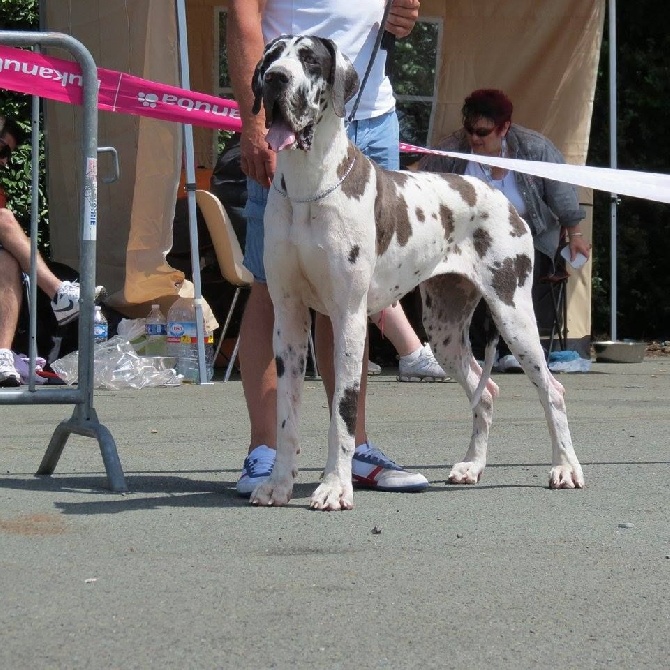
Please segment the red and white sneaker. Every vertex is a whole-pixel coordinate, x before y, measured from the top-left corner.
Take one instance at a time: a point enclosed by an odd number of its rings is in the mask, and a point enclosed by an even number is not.
[[[352,461],[352,481],[357,486],[392,492],[415,492],[423,490],[429,486],[429,482],[422,474],[409,472],[389,458],[380,450],[366,442],[356,448]]]

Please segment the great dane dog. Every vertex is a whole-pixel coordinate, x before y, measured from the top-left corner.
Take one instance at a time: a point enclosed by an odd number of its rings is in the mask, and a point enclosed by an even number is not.
[[[285,505],[291,498],[299,451],[298,427],[311,308],[330,317],[334,335],[335,386],[328,439],[328,455],[322,482],[309,499],[312,509],[336,510],[353,508],[351,465],[368,315],[383,309],[420,284],[425,328],[438,361],[463,387],[473,407],[473,431],[465,459],[453,466],[448,481],[459,484],[477,484],[485,467],[493,400],[499,387],[489,378],[496,338],[488,346],[483,371],[471,354],[468,331],[473,310],[483,296],[498,328],[538,392],[552,439],[552,466],[548,482],[551,488],[582,488],[585,480],[572,445],[561,384],[549,372],[540,343],[531,297],[534,251],[530,230],[503,194],[476,178],[444,174],[385,171],[366,158],[347,138],[344,124],[345,104],[355,95],[359,84],[354,67],[331,40],[305,36],[282,36],[268,44],[252,78],[256,114],[264,107],[269,145],[278,152],[277,166],[265,213],[265,270],[276,317],[273,340],[278,378],[277,457],[271,477],[251,493],[253,505]]]

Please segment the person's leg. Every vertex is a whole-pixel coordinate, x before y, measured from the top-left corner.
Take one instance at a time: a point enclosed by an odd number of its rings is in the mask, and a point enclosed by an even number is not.
[[[263,218],[268,192],[256,182],[248,178],[247,185],[247,202],[245,214],[247,220],[244,264],[255,277],[241,322],[239,356],[242,382],[250,424],[250,441],[242,472],[236,486],[237,492],[244,497],[249,496],[256,487],[268,479],[275,461],[276,443],[277,380],[272,339],[274,320],[274,311],[266,283],[263,261],[264,244]]]
[[[10,349],[16,331],[22,299],[21,270],[17,261],[7,250],[0,248],[0,349]]]
[[[0,243],[16,260],[23,272],[30,273],[30,241],[14,216],[8,209],[2,208],[0,212]],[[62,282],[51,271],[38,252],[36,259],[36,271],[37,285],[53,300]]]
[[[399,300],[395,305],[390,306],[379,312],[370,316],[372,323],[379,328],[383,336],[389,339],[399,356],[405,356],[414,352],[421,348],[422,344],[408,320]]]
[[[239,355],[242,383],[250,421],[250,439],[249,452],[261,445],[276,449],[276,420],[277,380],[272,341],[274,318],[273,307],[266,284],[256,281],[252,286],[241,322]]]
[[[15,367],[11,348],[17,326],[22,298],[21,272],[18,262],[8,251],[0,248],[0,387],[17,387],[20,383],[20,377]]]
[[[36,284],[51,300],[51,305],[59,325],[64,325],[76,319],[79,313],[80,287],[78,282],[62,281],[51,271],[42,257],[38,252],[36,258]],[[30,241],[13,214],[3,207],[0,211],[0,243],[17,261],[22,271],[28,274],[30,270]],[[95,301],[101,300],[106,293],[102,285],[95,288]]]

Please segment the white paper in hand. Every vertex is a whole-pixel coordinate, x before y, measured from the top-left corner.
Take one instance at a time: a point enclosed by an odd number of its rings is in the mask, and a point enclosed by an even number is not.
[[[582,267],[586,262],[588,260],[586,256],[578,252],[574,260],[571,260],[570,255],[570,250],[569,246],[565,246],[561,251],[561,255],[573,268],[578,269]]]

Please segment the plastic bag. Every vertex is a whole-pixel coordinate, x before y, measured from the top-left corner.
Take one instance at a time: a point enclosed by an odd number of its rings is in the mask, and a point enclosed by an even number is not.
[[[132,344],[124,338],[118,335],[105,342],[94,346],[94,370],[93,387],[115,390],[127,388],[139,389],[147,387],[178,385],[182,382],[174,367],[174,360],[166,357],[142,357],[137,354]],[[78,380],[78,350],[52,363],[53,370],[68,384],[76,384]]]
[[[591,360],[582,358],[577,351],[568,350],[562,351],[550,352],[548,359],[548,367],[551,372],[589,372],[591,368]]]

